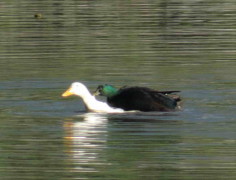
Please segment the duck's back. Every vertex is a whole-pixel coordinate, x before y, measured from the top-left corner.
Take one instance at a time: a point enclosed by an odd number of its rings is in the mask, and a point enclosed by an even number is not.
[[[111,106],[121,108],[125,110],[129,110],[150,111],[172,111],[176,109],[177,104],[176,100],[162,93],[160,93],[151,89],[143,87],[127,87],[129,88],[124,88],[120,89],[118,93],[115,95],[107,99],[108,102]]]

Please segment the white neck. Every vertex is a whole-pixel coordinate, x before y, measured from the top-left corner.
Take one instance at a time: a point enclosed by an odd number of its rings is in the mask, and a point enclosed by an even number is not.
[[[107,103],[96,100],[96,98],[90,94],[91,93],[87,90],[88,91],[84,92],[83,96],[80,96],[82,99],[88,111],[93,112],[124,112],[124,110],[116,108],[114,108],[110,107]]]

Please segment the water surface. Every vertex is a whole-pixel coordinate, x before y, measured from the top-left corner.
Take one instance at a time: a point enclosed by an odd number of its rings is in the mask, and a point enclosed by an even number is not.
[[[236,83],[235,62],[236,48],[235,29],[235,4],[234,0],[218,1],[137,1],[45,1],[35,2],[24,0],[20,2],[14,0],[10,2],[0,2],[1,13],[0,32],[0,140],[0,178],[6,179],[147,179],[236,179],[235,140],[235,98]],[[85,84],[92,93],[99,84],[109,83],[118,87],[136,85],[149,87],[160,90],[180,90],[184,103],[183,110],[179,112],[163,113],[136,113],[114,114],[87,113],[81,100],[75,97],[64,99],[60,96],[75,80]],[[34,17],[36,13],[42,14],[38,19]],[[104,102],[104,97],[97,97]]]

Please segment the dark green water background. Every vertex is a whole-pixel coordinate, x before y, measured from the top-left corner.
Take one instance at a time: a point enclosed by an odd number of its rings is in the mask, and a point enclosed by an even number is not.
[[[15,0],[8,1],[2,0],[0,4],[0,180],[17,179],[43,179],[66,179],[95,179],[106,180],[119,179],[130,180],[145,179],[149,180],[164,179],[182,180],[193,179],[236,179],[236,174],[236,69],[236,2],[232,0],[181,0],[113,1],[103,0],[99,1],[87,0],[78,1],[74,0],[49,0],[45,1]],[[180,90],[184,101],[183,111],[170,113],[143,113],[114,115],[106,114],[86,113],[81,100],[76,97],[61,99],[61,93],[74,81],[81,81],[93,92],[99,84],[109,83],[119,87],[126,85],[146,86],[160,90]],[[35,18],[37,13],[42,14]]]

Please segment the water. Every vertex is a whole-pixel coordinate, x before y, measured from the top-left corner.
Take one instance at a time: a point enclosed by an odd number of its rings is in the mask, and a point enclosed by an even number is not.
[[[235,24],[235,4],[234,0],[220,1],[135,1],[45,1],[35,2],[24,0],[20,2],[14,0],[10,2],[0,2],[1,11],[0,34],[0,120],[0,179],[136,179],[236,179],[235,140],[235,98],[235,74],[236,37]],[[161,90],[180,90],[184,101],[183,111],[168,113],[142,113],[108,114],[86,113],[81,100],[75,97],[65,99],[60,96],[73,81],[81,81],[93,92],[99,84],[109,83],[119,87],[126,85],[136,85],[149,87]],[[33,16],[38,13],[42,15],[38,19]],[[106,99],[99,97],[100,101]]]

